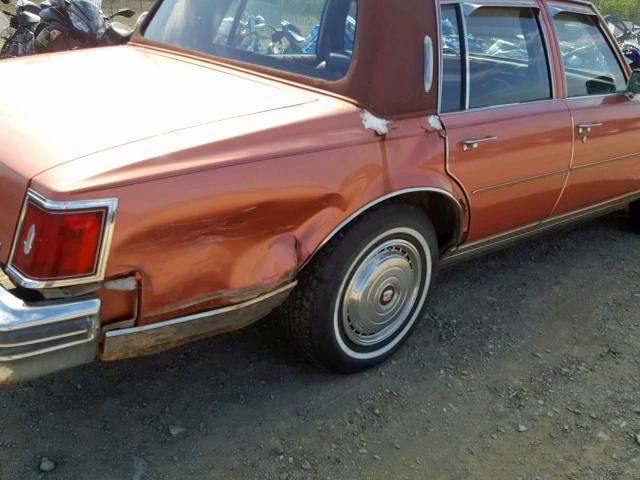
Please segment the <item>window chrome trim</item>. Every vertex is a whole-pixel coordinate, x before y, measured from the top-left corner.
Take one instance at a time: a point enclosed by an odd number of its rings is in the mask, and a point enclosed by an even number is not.
[[[579,96],[567,97],[563,100],[568,101],[583,99],[593,98],[593,99],[610,97],[617,96],[622,96],[626,94],[626,91],[621,91],[617,92],[604,94],[582,95]]]
[[[546,58],[547,66],[549,75],[551,99],[557,99],[556,79],[555,68],[555,60],[552,56],[551,45],[553,41],[549,36],[548,27],[543,20],[541,10],[538,9],[536,19],[540,31]]]
[[[526,106],[550,102],[555,102],[559,99],[553,98],[549,98],[551,99],[535,100],[530,102],[514,103],[508,104],[483,107],[470,108],[466,110],[460,110],[451,112],[447,112],[439,114],[442,117],[444,117],[456,115],[473,112],[479,112],[488,110],[492,110],[506,108],[510,108]]]
[[[118,198],[111,198],[92,200],[64,201],[56,201],[48,199],[29,188],[25,197],[15,233],[12,247],[7,265],[6,272],[15,283],[25,288],[36,289],[56,288],[98,282],[104,279],[108,257],[112,240],[118,203]],[[98,256],[94,273],[90,275],[70,278],[64,278],[48,280],[40,280],[31,278],[18,271],[13,265],[13,260],[15,256],[27,209],[27,204],[31,200],[47,210],[60,211],[99,208],[106,208],[107,212],[103,229],[101,242],[98,248]]]
[[[549,3],[548,8],[549,12],[552,18],[563,12],[579,14],[583,14],[593,16],[598,16],[597,12],[591,8],[587,6],[576,4],[570,4],[562,5],[555,3]]]
[[[464,55],[464,63],[465,67],[464,75],[462,75],[461,81],[464,81],[464,107],[465,111],[469,111],[470,101],[470,61],[469,46],[468,31],[467,16],[465,12],[464,3],[461,3],[458,10],[460,17],[461,26],[462,28],[460,34],[462,37],[461,45],[463,45],[464,51],[460,53]]]

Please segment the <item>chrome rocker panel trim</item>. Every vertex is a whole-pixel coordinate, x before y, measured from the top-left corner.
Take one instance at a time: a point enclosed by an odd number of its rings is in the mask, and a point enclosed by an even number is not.
[[[157,353],[199,339],[243,328],[261,319],[283,303],[297,284],[297,280],[273,291],[242,303],[226,307],[194,314],[170,320],[134,327],[110,330],[104,332],[104,341],[101,359],[107,361],[124,359]]]
[[[451,264],[498,250],[510,244],[537,234],[559,227],[591,218],[595,218],[627,207],[631,202],[640,199],[640,191],[636,191],[574,211],[552,217],[503,233],[479,240],[463,244],[452,250],[441,259],[440,265],[443,266]]]
[[[44,302],[40,304],[28,304],[15,296],[0,285],[0,385],[31,379],[61,370],[90,362],[95,358],[98,344],[100,323],[99,319],[100,299],[91,298],[69,302]]]

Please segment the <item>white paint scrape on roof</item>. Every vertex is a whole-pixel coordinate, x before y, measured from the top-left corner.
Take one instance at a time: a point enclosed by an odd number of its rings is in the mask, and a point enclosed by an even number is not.
[[[367,111],[363,110],[361,117],[365,128],[375,131],[379,135],[387,135],[389,132],[389,121],[378,117]]]

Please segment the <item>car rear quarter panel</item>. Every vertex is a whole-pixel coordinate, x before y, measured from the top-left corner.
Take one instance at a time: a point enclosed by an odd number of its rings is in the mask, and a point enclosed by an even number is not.
[[[149,323],[209,308],[240,302],[293,280],[297,267],[345,216],[384,193],[384,176],[381,154],[381,137],[363,127],[358,109],[343,102],[319,102],[286,110],[270,112],[228,122],[191,129],[129,145],[61,166],[37,176],[33,183],[36,190],[50,197],[83,198],[118,197],[119,207],[107,271],[108,277],[135,271],[141,275],[141,324]],[[146,160],[134,161],[142,151],[146,152]]]
[[[141,296],[139,324],[147,324],[203,310],[241,302],[291,282],[301,266],[335,228],[355,212],[389,192],[413,187],[432,186],[451,192],[456,189],[444,172],[443,142],[437,132],[426,131],[422,120],[395,121],[387,140],[363,126],[360,109],[341,101],[330,99],[178,132],[103,152],[43,173],[34,180],[34,188],[49,197],[80,198],[118,197],[119,207],[106,276],[111,277],[137,271],[140,278]],[[144,150],[145,160],[133,160],[140,157]]]

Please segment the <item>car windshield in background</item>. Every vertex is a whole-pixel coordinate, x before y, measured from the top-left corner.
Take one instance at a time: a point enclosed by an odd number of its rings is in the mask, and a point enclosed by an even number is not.
[[[350,66],[356,31],[357,1],[352,0],[164,0],[146,28],[144,35],[148,39],[209,54],[298,74],[332,80],[337,80],[345,76]]]

